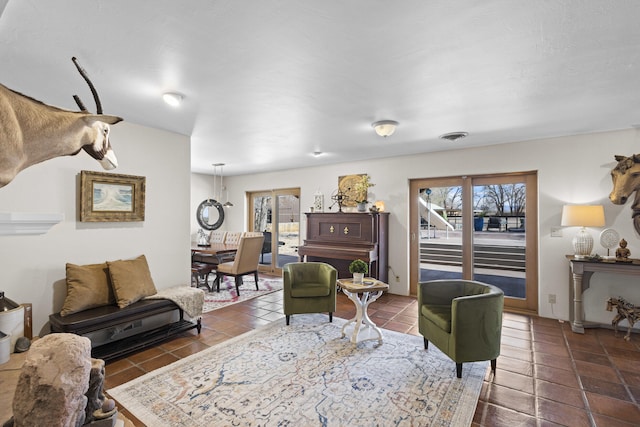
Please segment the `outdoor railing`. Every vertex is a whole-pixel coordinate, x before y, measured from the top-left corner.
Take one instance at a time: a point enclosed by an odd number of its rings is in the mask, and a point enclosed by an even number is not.
[[[481,268],[516,271],[523,272],[526,270],[525,249],[523,246],[513,246],[476,244],[474,247],[474,268]],[[421,263],[425,263],[454,266],[462,266],[462,245],[420,242],[420,259]]]

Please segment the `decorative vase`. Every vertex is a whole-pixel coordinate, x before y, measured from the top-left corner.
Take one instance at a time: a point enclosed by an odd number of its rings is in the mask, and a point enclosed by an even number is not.
[[[357,284],[362,284],[364,279],[364,273],[353,273],[353,282]]]
[[[366,208],[367,206],[366,202],[362,202],[364,203],[358,203],[357,206],[357,211],[360,212],[366,212]]]

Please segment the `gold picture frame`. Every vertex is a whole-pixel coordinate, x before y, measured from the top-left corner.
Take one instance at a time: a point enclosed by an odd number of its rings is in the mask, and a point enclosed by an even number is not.
[[[86,171],[81,171],[80,184],[80,222],[121,222],[144,221],[145,217],[145,197],[146,177]]]
[[[357,205],[356,201],[366,199],[366,191],[363,196],[362,192],[358,193],[355,189],[356,184],[362,181],[367,174],[355,174],[351,175],[341,176],[338,179],[338,188],[340,192],[346,196],[345,200],[342,204],[342,206],[349,207],[354,207]]]

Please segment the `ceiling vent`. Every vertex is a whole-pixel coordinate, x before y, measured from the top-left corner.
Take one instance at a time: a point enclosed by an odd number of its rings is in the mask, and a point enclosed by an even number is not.
[[[445,139],[452,142],[466,137],[468,136],[468,132],[451,132],[439,136],[440,139]]]

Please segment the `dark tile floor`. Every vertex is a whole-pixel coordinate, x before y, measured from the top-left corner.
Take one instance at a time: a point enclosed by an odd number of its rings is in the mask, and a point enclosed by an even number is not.
[[[569,324],[550,319],[504,313],[501,353],[495,378],[488,370],[473,421],[473,426],[599,426],[640,426],[640,336],[633,334],[630,343],[614,336],[613,331],[606,329],[590,329],[583,335],[572,333]],[[106,390],[153,370],[250,330],[283,318],[281,292],[277,292],[207,313],[203,317],[203,327],[200,335],[190,332],[160,345],[107,364]],[[415,298],[386,294],[369,307],[370,318],[378,325],[386,329],[417,335],[417,302]],[[354,305],[343,294],[338,299],[336,317],[351,318],[355,313]],[[143,425],[124,410],[124,414],[138,425]],[[452,375],[455,375],[455,366],[452,362]]]

